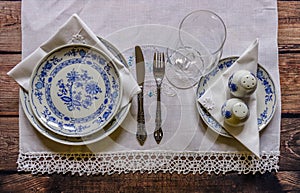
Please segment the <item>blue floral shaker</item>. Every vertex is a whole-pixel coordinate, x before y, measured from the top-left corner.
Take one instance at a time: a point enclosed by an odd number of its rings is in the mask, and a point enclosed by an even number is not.
[[[235,98],[231,98],[224,103],[221,110],[222,115],[224,119],[224,122],[231,126],[235,127],[239,126],[243,126],[247,119],[248,119],[249,115],[250,112],[248,107],[241,99]]]
[[[228,82],[228,86],[232,95],[240,98],[247,97],[254,93],[257,87],[257,80],[254,74],[246,70],[240,70],[231,75]]]

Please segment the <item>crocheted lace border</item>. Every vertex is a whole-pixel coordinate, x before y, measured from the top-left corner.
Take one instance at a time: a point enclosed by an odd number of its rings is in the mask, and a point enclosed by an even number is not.
[[[184,174],[193,173],[193,174],[206,172],[210,174],[212,172],[217,174],[235,171],[236,172],[245,174],[258,172],[262,173],[274,171],[278,172],[279,152],[268,152],[262,153],[260,159],[253,155],[242,153],[237,153],[201,152],[177,152],[137,151],[131,152],[103,153],[96,154],[90,153],[51,153],[47,152],[31,153],[20,153],[17,163],[18,163],[18,171],[30,172],[33,174],[43,173],[41,174],[68,173],[82,175],[92,175],[107,174],[137,172],[149,172],[147,173],[167,172],[171,173],[175,172]]]

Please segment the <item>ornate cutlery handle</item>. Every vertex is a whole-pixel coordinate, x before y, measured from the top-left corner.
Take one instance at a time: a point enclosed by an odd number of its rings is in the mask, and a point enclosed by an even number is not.
[[[161,118],[161,104],[160,95],[161,87],[160,84],[157,88],[157,104],[156,113],[156,117],[155,121],[156,125],[154,133],[154,137],[157,143],[158,145],[162,139],[163,135],[163,132],[161,126],[162,121]]]
[[[138,94],[138,108],[137,123],[138,121],[136,136],[137,139],[141,146],[142,145],[143,145],[147,137],[147,133],[145,129],[145,120],[144,116],[143,99],[143,92],[142,92]]]

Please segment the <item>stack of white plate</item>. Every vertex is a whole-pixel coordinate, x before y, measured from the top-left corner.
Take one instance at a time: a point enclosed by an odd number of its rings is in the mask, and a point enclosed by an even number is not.
[[[72,145],[84,145],[96,142],[106,137],[117,129],[126,116],[130,108],[130,104],[122,108],[120,106],[122,95],[122,84],[119,73],[112,59],[101,51],[91,46],[83,44],[69,44],[64,46],[56,48],[44,57],[35,68],[32,74],[28,93],[21,89],[20,96],[22,106],[27,117],[35,128],[42,134],[50,139],[63,144]],[[106,41],[102,39],[101,40],[114,55],[127,66],[126,61],[116,48]]]

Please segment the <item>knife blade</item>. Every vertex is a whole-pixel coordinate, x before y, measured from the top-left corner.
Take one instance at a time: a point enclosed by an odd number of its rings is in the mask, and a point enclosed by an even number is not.
[[[143,54],[140,46],[136,46],[135,49],[136,68],[136,72],[137,82],[139,85],[141,89],[141,91],[138,95],[138,102],[137,127],[136,137],[141,146],[143,145],[147,137],[147,133],[145,127],[144,109],[143,94],[144,87],[145,71],[145,64]]]
[[[136,71],[137,81],[140,87],[142,87],[144,85],[145,71],[145,64],[143,54],[140,46],[136,46],[135,49],[136,65]]]

